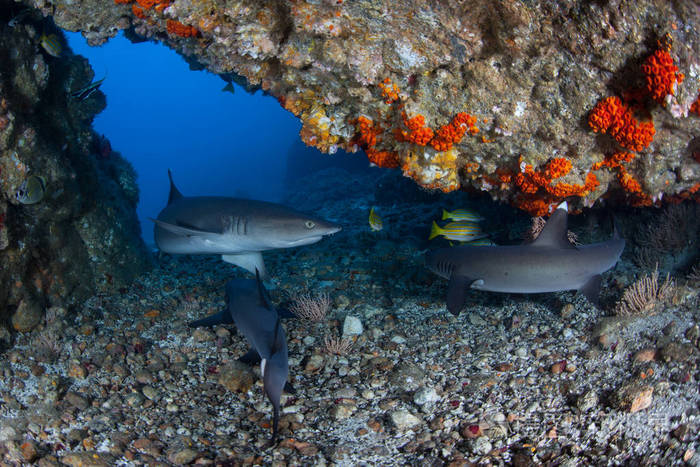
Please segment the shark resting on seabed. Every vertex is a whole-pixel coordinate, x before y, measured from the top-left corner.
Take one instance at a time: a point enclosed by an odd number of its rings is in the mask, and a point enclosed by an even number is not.
[[[601,274],[615,266],[626,244],[615,226],[612,240],[586,245],[574,245],[567,239],[567,226],[568,204],[564,202],[558,206],[534,241],[514,246],[461,246],[434,250],[426,253],[426,267],[438,275],[448,279],[447,308],[454,315],[458,315],[464,306],[468,289],[512,293],[537,293],[576,290],[597,306],[601,282]]]

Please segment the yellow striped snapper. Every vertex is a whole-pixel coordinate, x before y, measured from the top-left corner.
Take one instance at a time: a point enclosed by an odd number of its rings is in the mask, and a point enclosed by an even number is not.
[[[28,205],[38,203],[43,199],[46,189],[46,182],[43,177],[36,175],[31,175],[23,181],[15,195],[18,202]]]
[[[461,221],[451,222],[442,227],[441,227],[433,220],[429,241],[438,236],[442,236],[450,240],[465,242],[485,237],[488,235],[483,232],[478,224],[470,221]]]
[[[446,220],[448,219],[456,221],[465,221],[478,222],[485,219],[479,215],[479,214],[469,210],[463,209],[457,209],[451,212],[449,212],[443,209],[442,220]]]
[[[378,231],[382,230],[383,226],[383,222],[381,218],[375,211],[374,207],[372,207],[369,214],[369,224],[372,230],[374,231]]]
[[[60,57],[63,49],[59,38],[56,34],[52,34],[48,35],[43,34],[40,37],[40,44],[48,54],[56,58]]]

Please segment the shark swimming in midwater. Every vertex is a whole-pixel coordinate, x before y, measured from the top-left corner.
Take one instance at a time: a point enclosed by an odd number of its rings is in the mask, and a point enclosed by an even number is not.
[[[612,268],[617,262],[625,246],[625,241],[614,227],[613,238],[607,241],[593,244],[575,246],[567,239],[567,202],[562,202],[550,217],[537,238],[530,243],[511,246],[463,246],[433,250],[426,254],[426,266],[439,276],[449,279],[447,298],[447,308],[454,315],[458,315],[465,303],[468,289],[498,292],[521,293],[534,293],[576,290],[584,295],[597,306],[602,273]]]
[[[272,249],[287,248],[311,244],[342,229],[339,225],[325,220],[275,203],[237,198],[208,196],[184,197],[173,183],[171,172],[169,170],[170,192],[167,206],[160,212],[155,222],[155,242],[162,252],[176,254],[221,254],[224,261],[237,265],[253,273],[257,269],[264,279],[266,274],[261,252]]]
[[[264,391],[273,406],[273,444],[277,441],[281,397],[282,391],[294,392],[287,380],[289,371],[288,360],[288,351],[285,332],[280,319],[286,314],[284,310],[278,310],[272,304],[256,270],[256,279],[233,279],[226,283],[226,299],[227,307],[221,312],[190,323],[189,327],[210,326],[220,324],[235,323],[237,329],[247,340],[252,349],[239,360],[249,363],[260,362]]]

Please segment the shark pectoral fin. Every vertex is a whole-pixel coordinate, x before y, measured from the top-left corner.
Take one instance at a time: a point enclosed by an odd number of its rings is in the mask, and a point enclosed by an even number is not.
[[[599,309],[599,297],[601,285],[601,276],[602,275],[598,274],[591,277],[577,292],[582,294],[594,305]]]
[[[223,261],[236,265],[245,269],[253,274],[256,274],[256,269],[259,271],[260,278],[264,280],[267,276],[261,252],[246,252],[244,253],[222,255]]]
[[[466,300],[467,289],[471,282],[471,280],[463,276],[452,275],[448,285],[447,304],[448,311],[455,316],[458,316]]]
[[[283,390],[289,394],[295,395],[296,393],[296,391],[294,387],[288,382],[286,382]]]
[[[473,289],[480,289],[483,285],[484,284],[484,280],[482,279],[477,279],[471,283],[469,287]]]
[[[238,361],[250,365],[255,365],[261,362],[261,358],[257,351],[252,347],[248,352],[239,358]]]
[[[148,218],[155,223],[160,227],[174,234],[185,237],[189,237],[198,236],[202,237],[213,236],[220,236],[220,234],[196,229],[191,227],[186,227],[162,221],[157,219]]]
[[[224,310],[220,312],[201,319],[190,322],[187,326],[191,327],[212,326],[220,324],[228,324],[233,323],[232,317],[228,310]]]

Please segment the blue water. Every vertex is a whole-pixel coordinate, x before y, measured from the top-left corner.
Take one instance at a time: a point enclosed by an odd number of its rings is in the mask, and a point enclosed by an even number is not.
[[[251,95],[236,85],[235,94],[220,91],[226,85],[220,77],[204,71],[192,71],[181,56],[162,45],[149,42],[133,44],[121,34],[99,47],[90,47],[79,33],[65,33],[72,51],[88,58],[98,79],[108,75],[100,89],[107,95],[107,108],[94,120],[94,128],[110,140],[113,150],[119,152],[135,166],[141,193],[137,213],[141,222],[143,237],[147,244],[153,243],[153,227],[149,217],[155,217],[165,204],[168,196],[167,168],[172,169],[178,187],[185,195],[217,195],[240,196],[278,202],[283,194],[287,150],[298,138],[300,122],[273,98],[258,92]]]

